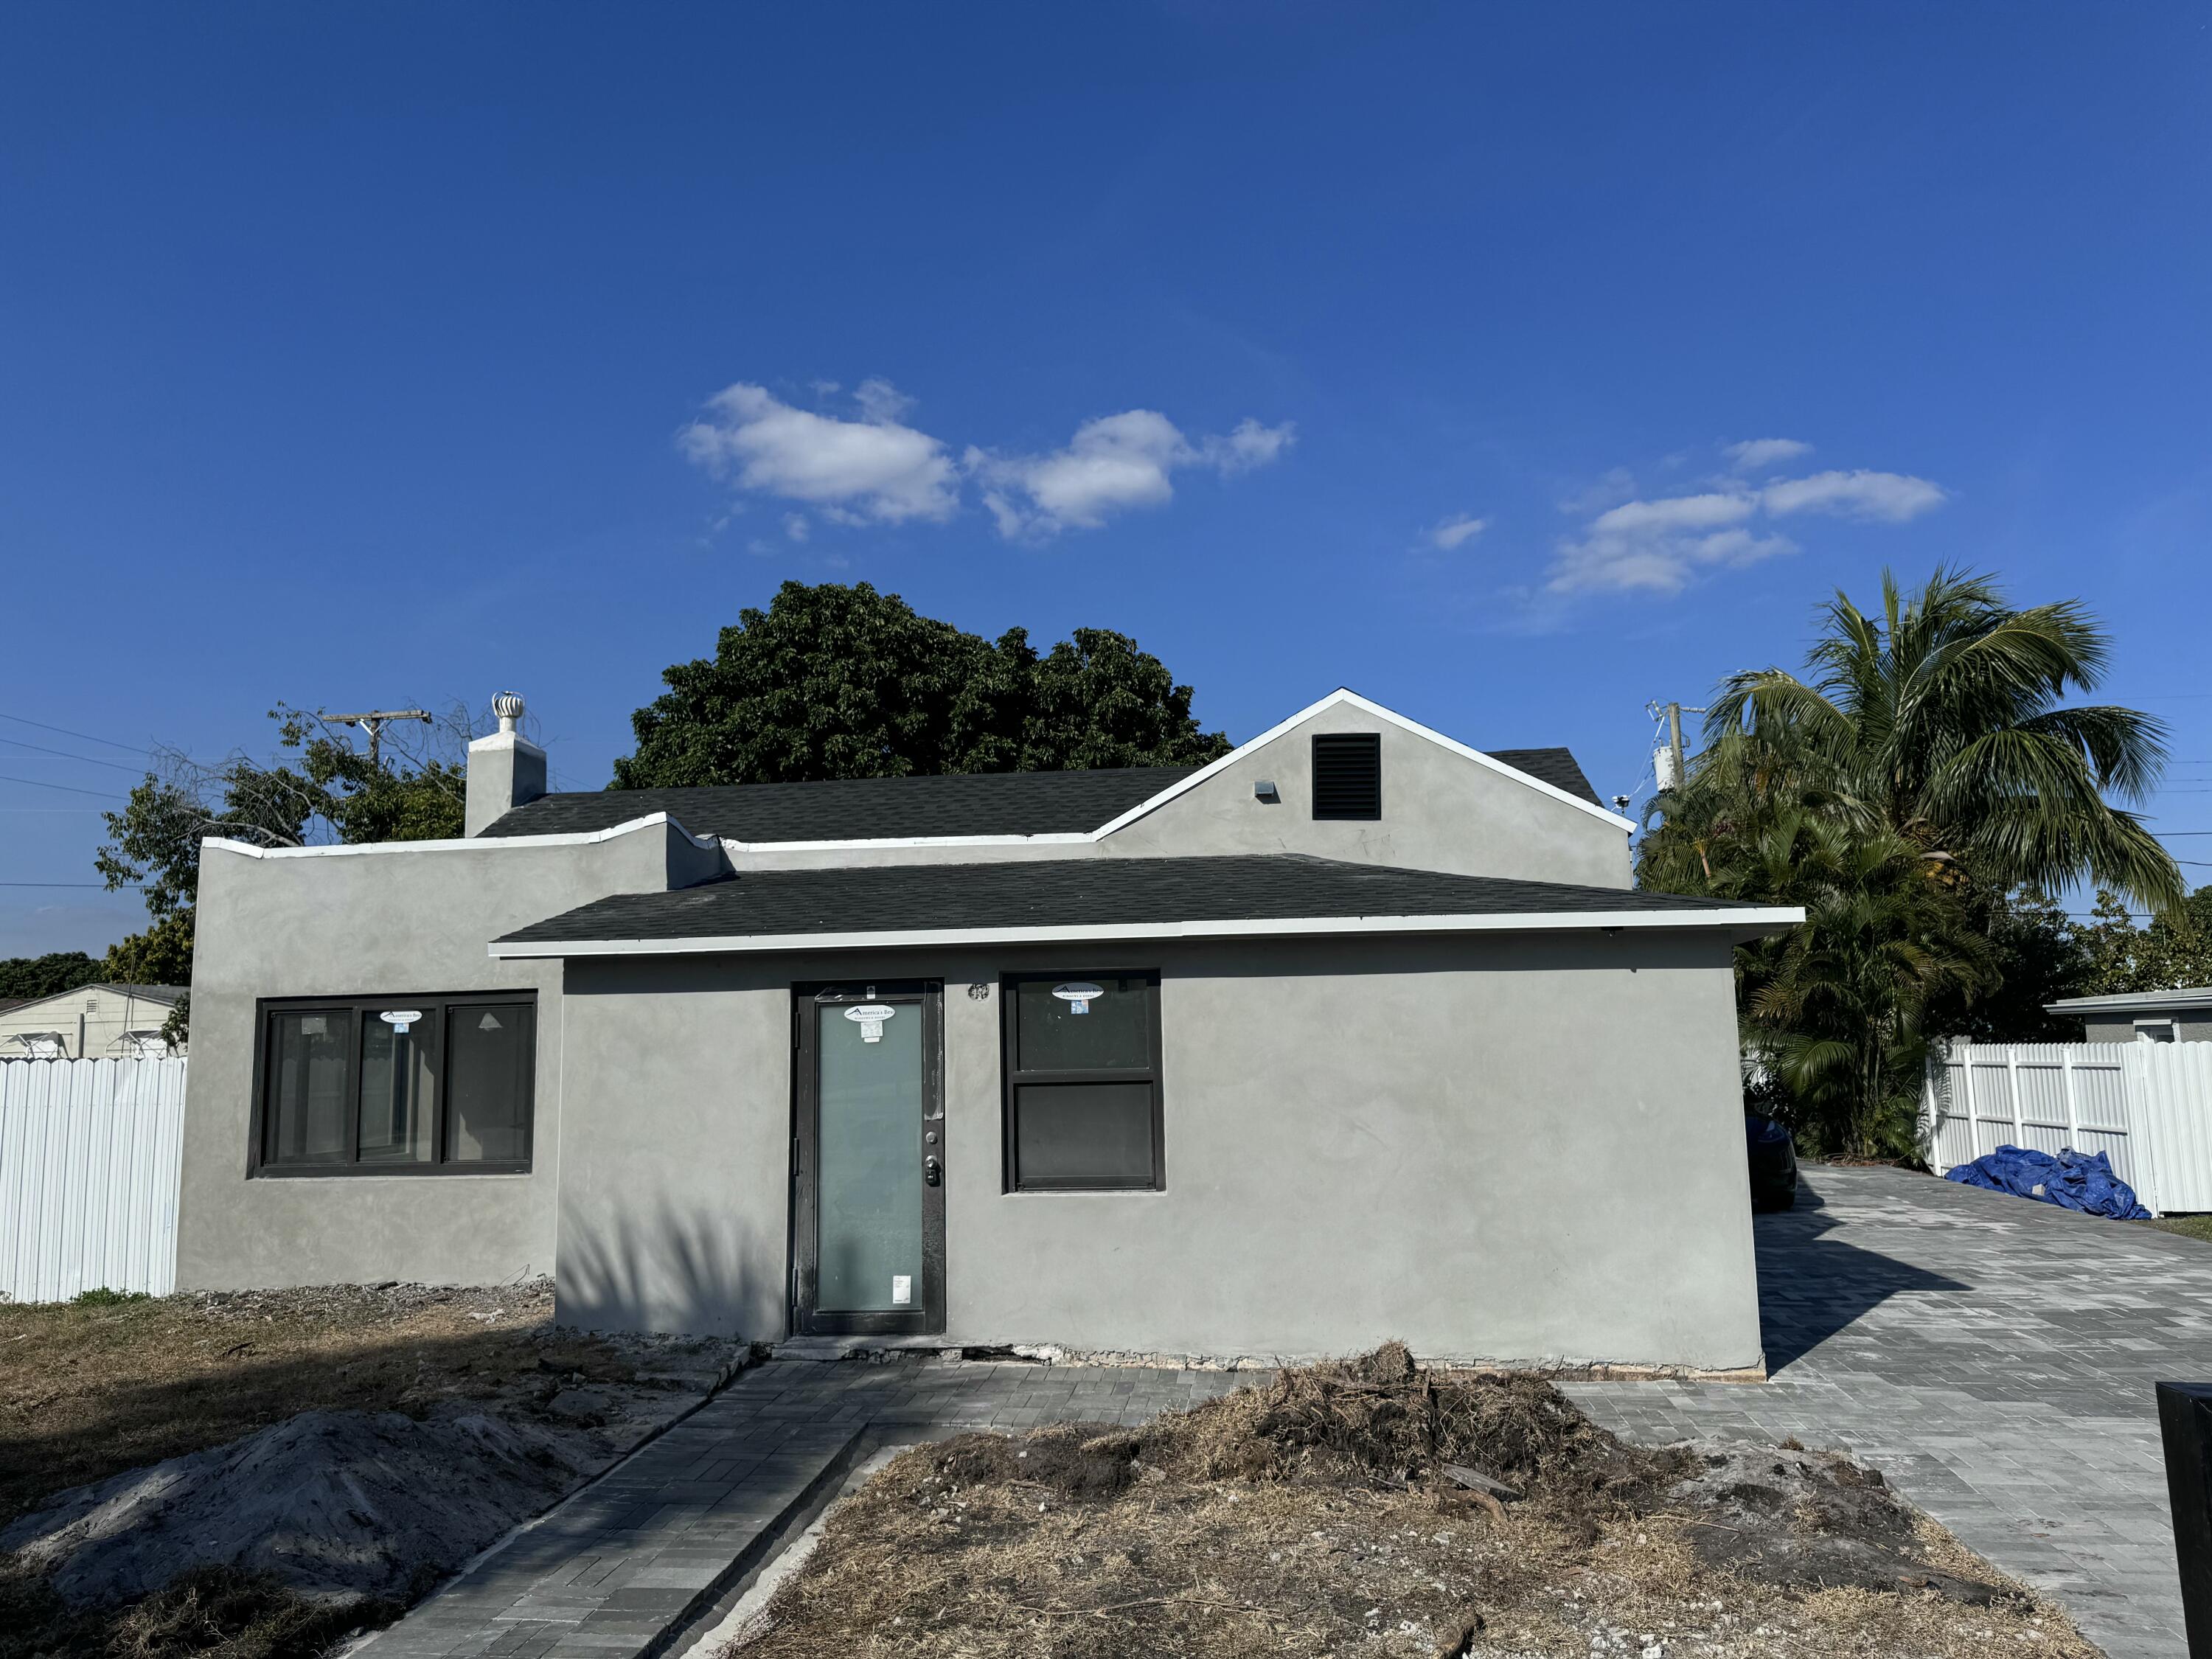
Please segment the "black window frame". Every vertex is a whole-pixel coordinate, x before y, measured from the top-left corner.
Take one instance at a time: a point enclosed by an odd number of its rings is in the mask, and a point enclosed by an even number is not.
[[[255,1006],[255,1042],[247,1176],[283,1179],[407,1178],[530,1174],[534,1167],[538,995],[534,988],[465,992],[258,999]],[[521,1156],[519,1159],[456,1161],[449,1156],[451,1045],[447,1036],[454,1010],[495,1006],[525,1007],[528,1014],[530,1063],[525,1074]],[[269,1157],[270,1063],[277,1015],[327,1012],[345,1018],[351,1152],[344,1161],[283,1161]],[[363,1026],[376,1012],[401,1007],[422,1010],[426,1024],[434,1018],[435,1085],[430,1137],[434,1157],[426,1162],[362,1162],[359,1154]]]
[[[1005,1194],[1069,1192],[1158,1192],[1165,1190],[1164,1085],[1161,975],[1158,968],[1124,968],[1004,974],[1000,980],[1002,1073],[1002,1189]],[[1152,1095],[1151,1130],[1152,1167],[1148,1180],[1119,1177],[1023,1182],[1018,1167],[1018,1091],[1024,1085],[1140,1084],[1150,1085]],[[1018,987],[1026,984],[1115,980],[1141,980],[1146,986],[1150,1043],[1148,1068],[1023,1069],[1020,1063]]]
[[[1312,817],[1315,821],[1379,821],[1382,816],[1382,779],[1381,733],[1377,732],[1329,732],[1312,734],[1310,787]],[[1345,810],[1333,805],[1324,810],[1322,775],[1325,765],[1334,770],[1355,756],[1363,765],[1371,757],[1373,797],[1371,811],[1364,804],[1357,809]]]

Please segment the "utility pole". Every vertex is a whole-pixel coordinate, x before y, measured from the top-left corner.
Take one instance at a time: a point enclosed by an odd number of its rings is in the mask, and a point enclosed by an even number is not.
[[[1656,720],[1663,716],[1667,724],[1667,735],[1663,746],[1655,757],[1655,780],[1659,793],[1680,789],[1686,777],[1686,758],[1680,719],[1685,713],[1702,714],[1707,711],[1700,708],[1686,708],[1674,700],[1662,704],[1655,701],[1647,704],[1647,714]]]
[[[427,724],[433,719],[428,711],[411,709],[379,710],[343,714],[327,714],[319,709],[317,717],[331,723],[360,727],[368,734],[369,753],[373,768],[380,768],[380,732],[385,725],[394,720],[416,720]]]

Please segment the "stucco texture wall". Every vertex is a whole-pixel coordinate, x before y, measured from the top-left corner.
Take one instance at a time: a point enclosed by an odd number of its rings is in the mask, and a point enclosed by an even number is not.
[[[1616,888],[1632,884],[1626,831],[1622,826],[1354,706],[1340,704],[1324,710],[1099,843],[1106,853],[1144,856],[1291,852],[1394,866]],[[1382,810],[1379,821],[1316,821],[1312,817],[1311,739],[1318,732],[1370,732],[1381,734]],[[1253,786],[1261,779],[1276,782],[1281,798],[1276,805],[1255,800]]]
[[[2083,1016],[2084,1040],[2093,1042],[2129,1042],[2137,1039],[2136,1018],[2174,1022],[2177,1040],[2186,1042],[2212,1042],[2212,1010],[2182,1010],[2166,1013],[2147,1008],[2137,1013]]]
[[[559,963],[491,961],[485,941],[534,919],[618,891],[649,890],[692,880],[718,860],[663,826],[649,826],[588,845],[404,848],[264,858],[212,847],[204,855],[199,890],[178,1248],[179,1288],[240,1288],[385,1280],[483,1285],[552,1270],[561,1093],[562,1006]],[[538,991],[533,1166],[528,1175],[248,1177],[258,999],[455,993],[517,988]]]
[[[788,1264],[792,982],[855,976],[945,980],[948,1338],[956,1341],[1267,1357],[1349,1352],[1396,1335],[1423,1354],[1518,1362],[1605,1361],[1724,1370],[1755,1364],[1759,1346],[1727,945],[1688,935],[1526,935],[880,957],[847,964],[800,957],[579,961],[570,968],[560,1242],[562,1317],[592,1325],[781,1334]],[[1167,1188],[1158,1193],[1009,1194],[1002,1191],[999,974],[1009,970],[1081,974],[1154,966],[1161,969]]]

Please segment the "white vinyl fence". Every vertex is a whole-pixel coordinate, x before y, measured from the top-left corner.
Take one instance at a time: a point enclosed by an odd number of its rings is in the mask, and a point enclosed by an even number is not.
[[[24,1302],[66,1300],[90,1288],[166,1295],[173,1289],[182,1121],[187,1059],[13,1060],[0,1064],[0,1299]]]
[[[1931,1063],[1923,1109],[1929,1163],[1938,1176],[2006,1145],[2053,1153],[2069,1147],[2086,1153],[2106,1152],[2115,1172],[2157,1214],[2212,1211],[2212,1043],[1996,1044],[1952,1043]]]

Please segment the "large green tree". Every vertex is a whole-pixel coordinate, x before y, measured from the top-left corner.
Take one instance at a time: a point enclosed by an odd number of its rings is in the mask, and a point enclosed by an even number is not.
[[[51,952],[40,957],[0,959],[0,1000],[36,1000],[63,994],[102,979],[102,964],[82,951]]]
[[[2092,923],[2080,931],[2085,962],[2077,992],[2081,994],[2114,994],[2212,986],[2212,886],[2200,887],[2176,909],[2151,916],[2140,928],[2122,899],[2110,891],[2099,892]]]
[[[1190,711],[1192,690],[1125,635],[1083,628],[1041,654],[1018,628],[994,641],[919,614],[902,599],[869,586],[785,582],[765,611],[750,607],[720,634],[714,657],[672,665],[662,676],[668,690],[632,716],[637,750],[616,761],[612,787],[627,788],[979,772],[1204,763],[1229,750],[1226,737],[1200,731]]]

